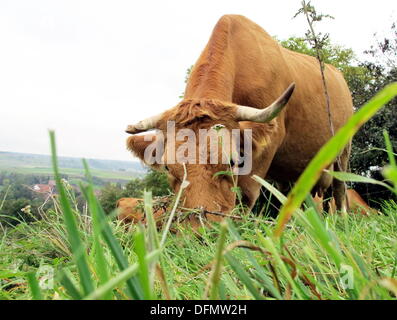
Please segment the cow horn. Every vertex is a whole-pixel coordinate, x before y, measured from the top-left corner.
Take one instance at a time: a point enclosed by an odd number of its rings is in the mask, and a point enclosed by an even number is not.
[[[282,95],[278,99],[265,109],[258,109],[250,107],[244,106],[237,106],[236,115],[236,121],[249,121],[263,123],[268,122],[275,118],[287,104],[293,92],[295,87],[295,83],[292,83]]]
[[[163,113],[156,115],[145,119],[135,124],[127,126],[126,132],[130,134],[134,134],[147,131],[156,128],[158,122],[162,117]]]

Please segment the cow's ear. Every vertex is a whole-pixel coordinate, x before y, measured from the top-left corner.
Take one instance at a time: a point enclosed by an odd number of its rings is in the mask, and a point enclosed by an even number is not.
[[[147,165],[157,169],[161,167],[161,159],[163,155],[164,149],[164,140],[162,134],[147,134],[143,135],[136,135],[130,136],[127,140],[127,149],[132,152],[132,154],[140,159]]]

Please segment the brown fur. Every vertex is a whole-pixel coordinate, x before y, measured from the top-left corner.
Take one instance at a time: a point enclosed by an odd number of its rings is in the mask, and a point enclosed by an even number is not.
[[[167,120],[176,120],[178,128],[190,128],[196,131],[200,128],[209,128],[215,124],[222,124],[229,129],[252,129],[254,138],[253,170],[249,176],[238,176],[238,185],[242,190],[244,203],[251,208],[259,195],[260,185],[251,178],[253,174],[271,179],[285,185],[295,182],[313,157],[331,136],[324,92],[319,65],[315,58],[284,49],[260,27],[245,17],[236,15],[226,15],[221,18],[215,27],[207,45],[193,68],[186,87],[184,100],[175,107],[165,112],[157,127],[161,130],[165,129]],[[235,205],[235,195],[230,189],[233,185],[230,177],[212,177],[215,172],[227,169],[226,165],[197,165],[189,164],[185,166],[190,184],[185,193],[184,206],[193,208],[203,207],[211,211],[229,212]],[[341,73],[330,65],[325,65],[325,73],[331,105],[332,120],[336,131],[342,126],[353,113],[352,99],[346,83]],[[269,123],[237,122],[234,118],[236,104],[248,106],[261,109],[271,104],[293,81],[297,86],[285,110]],[[168,166],[171,185],[175,191],[179,189],[184,172],[182,165],[178,164]],[[338,210],[343,206],[344,184],[334,182],[334,194],[337,199]],[[144,145],[135,142],[141,138],[133,136],[128,139],[128,148],[139,156]],[[330,186],[333,180],[323,174],[313,192],[322,192]],[[346,170],[351,147],[347,147],[341,154],[340,167],[335,165],[335,171]],[[167,158],[167,149],[163,157]]]
[[[121,221],[126,224],[130,224],[130,223],[134,224],[141,223],[146,224],[146,219],[145,215],[143,211],[140,207],[144,199],[132,198],[122,198],[117,201],[116,206],[118,210],[118,214],[117,218]],[[159,208],[153,215],[156,222],[162,217],[165,212],[165,208]]]
[[[234,123],[234,118],[232,113],[231,115],[231,108],[236,106],[230,102],[229,103],[214,99],[185,99],[175,107],[165,112],[159,126],[159,130],[165,130],[166,121],[171,120],[176,122],[177,127],[184,128],[187,126],[195,124],[199,125],[207,121],[212,123],[214,120],[223,119],[228,123]]]
[[[130,136],[127,140],[127,149],[130,151],[137,157],[144,161],[144,153],[148,145],[152,143],[153,142],[158,141],[158,136],[155,134],[145,134],[147,135],[142,135]],[[156,163],[151,165],[154,169],[158,169],[161,167]],[[147,137],[145,140],[145,136]]]
[[[354,189],[346,189],[347,205],[347,210],[352,213],[359,214],[367,216],[371,214],[378,214],[377,210],[370,207]],[[317,207],[321,212],[323,209],[323,197],[317,195],[313,198],[317,205]],[[334,198],[331,198],[329,206],[329,213],[333,214],[337,212],[336,206]]]

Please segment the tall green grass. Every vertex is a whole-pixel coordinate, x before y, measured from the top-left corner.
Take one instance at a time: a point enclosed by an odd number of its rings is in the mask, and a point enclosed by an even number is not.
[[[175,226],[178,234],[170,233],[171,220],[177,211],[178,200],[183,188],[178,195],[164,230],[158,230],[154,221],[151,194],[145,193],[145,211],[149,222],[144,226],[132,226],[127,229],[113,218],[115,213],[106,214],[94,194],[92,184],[80,184],[89,209],[85,213],[78,212],[72,190],[59,176],[54,132],[50,133],[53,166],[59,195],[54,201],[54,209],[42,214],[43,218],[31,224],[22,222],[14,228],[5,228],[0,234],[0,299],[259,299],[394,299],[396,292],[397,248],[397,205],[392,202],[384,203],[383,214],[369,217],[355,216],[322,215],[311,204],[298,208],[308,195],[315,178],[337,155],[361,124],[385,103],[397,94],[397,84],[387,88],[352,118],[346,126],[317,155],[297,183],[290,195],[286,197],[264,180],[254,177],[285,205],[276,221],[244,215],[241,221],[227,221],[199,230],[199,235],[187,225]],[[391,163],[384,171],[388,186],[396,190],[396,163],[388,136],[384,135]],[[48,274],[43,274],[43,267],[53,268],[55,275],[53,286],[45,287],[41,283]],[[86,176],[90,179],[89,169],[85,162]]]
[[[368,121],[379,109],[393,99],[397,93],[397,82],[389,85],[374,97],[365,105],[357,111],[341,129],[327,142],[310,163],[293,188],[285,204],[282,208],[279,214],[278,223],[275,229],[275,235],[280,237],[283,228],[294,212],[302,203],[319,178],[323,170],[333,163],[338,155],[343,149],[354,135],[364,123]]]

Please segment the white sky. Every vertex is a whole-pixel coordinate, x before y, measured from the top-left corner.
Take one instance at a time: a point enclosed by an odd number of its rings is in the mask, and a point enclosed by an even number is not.
[[[303,36],[307,28],[303,17],[291,20],[300,5],[300,0],[264,0],[136,1],[84,1],[68,0],[62,1],[0,0],[0,150],[33,153],[49,154],[48,128],[56,130],[59,155],[70,156],[127,160],[132,158],[125,149],[125,126],[171,107],[179,102],[178,96],[184,91],[185,70],[195,62],[206,43],[213,28],[220,16],[230,13],[242,14],[259,24],[272,35],[277,35],[281,40],[291,36]],[[329,32],[334,42],[352,48],[358,53],[368,48],[374,32],[387,30],[396,14],[397,2],[392,0],[363,1],[331,0],[312,1],[319,11],[333,15],[336,19],[321,23],[321,30]]]

